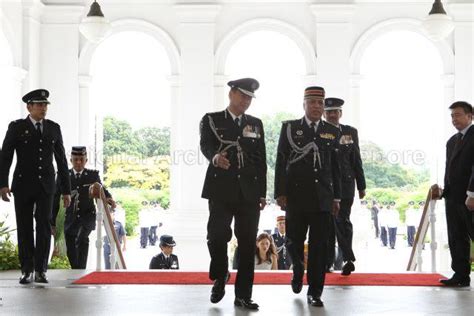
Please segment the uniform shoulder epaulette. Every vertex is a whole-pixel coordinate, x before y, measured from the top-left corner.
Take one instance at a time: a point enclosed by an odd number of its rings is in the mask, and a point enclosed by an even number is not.
[[[216,112],[210,112],[206,113],[206,116],[215,116],[221,114],[225,113],[223,112],[225,111],[218,111]]]
[[[51,124],[59,127],[59,124],[54,121],[47,119],[45,119],[47,122]]]
[[[327,124],[336,128],[338,128],[336,125],[331,122],[325,120],[324,123],[328,123]],[[340,123],[341,129],[343,127],[342,123],[341,125]]]

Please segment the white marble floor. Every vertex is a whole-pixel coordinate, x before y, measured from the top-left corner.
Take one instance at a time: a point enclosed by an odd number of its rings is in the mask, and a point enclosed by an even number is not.
[[[233,306],[233,285],[227,286],[225,298],[219,304],[210,304],[209,297],[211,286],[207,285],[122,285],[82,286],[72,285],[72,281],[89,272],[82,270],[52,270],[48,272],[50,283],[46,285],[38,285],[34,284],[25,286],[18,284],[19,271],[0,272],[0,315],[247,315],[251,314],[260,315],[393,315],[474,315],[474,288],[455,289],[436,287],[387,287],[369,286],[345,287],[327,286],[323,294],[324,308],[309,307],[306,303],[304,291],[297,295],[291,292],[290,286],[260,285],[254,286],[253,298],[261,307],[258,312],[247,312]]]

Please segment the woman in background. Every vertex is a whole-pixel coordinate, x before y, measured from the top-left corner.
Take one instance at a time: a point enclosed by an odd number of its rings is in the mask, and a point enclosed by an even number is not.
[[[278,270],[278,259],[274,242],[271,236],[267,233],[261,233],[257,238],[256,243],[257,249],[256,247],[255,264],[255,270]]]

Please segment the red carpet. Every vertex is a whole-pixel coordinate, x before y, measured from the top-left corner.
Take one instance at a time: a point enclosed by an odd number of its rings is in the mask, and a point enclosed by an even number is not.
[[[106,272],[93,272],[75,281],[74,284],[212,284],[208,277],[208,272],[183,272],[179,271],[141,272],[110,271]],[[441,286],[438,280],[445,277],[438,274],[405,273],[399,274],[367,273],[354,273],[349,276],[342,276],[338,273],[328,273],[326,276],[326,285],[348,285],[371,286]],[[283,285],[289,285],[291,280],[292,274],[288,272],[256,272],[255,277],[254,284]],[[233,273],[229,283],[234,285],[235,279],[235,273]]]

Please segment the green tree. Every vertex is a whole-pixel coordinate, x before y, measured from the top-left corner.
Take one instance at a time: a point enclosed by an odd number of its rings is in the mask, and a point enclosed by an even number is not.
[[[135,132],[136,136],[140,145],[139,149],[141,154],[145,157],[162,156],[166,155],[170,155],[170,127],[157,128],[159,127],[144,127]]]
[[[139,148],[141,147],[138,139],[135,133],[133,133],[131,125],[128,122],[111,117],[105,117],[103,121],[104,151],[104,160],[115,155],[125,154],[130,155],[135,155],[139,156],[140,152]]]
[[[292,114],[284,112],[280,112],[272,115],[266,115],[262,117],[262,122],[264,126],[265,135],[266,153],[268,169],[267,172],[267,197],[273,197],[274,192],[274,175],[276,159],[278,143],[282,124],[282,122],[286,120],[293,119],[295,116]]]

